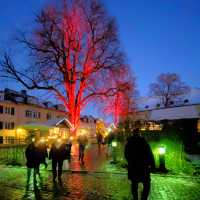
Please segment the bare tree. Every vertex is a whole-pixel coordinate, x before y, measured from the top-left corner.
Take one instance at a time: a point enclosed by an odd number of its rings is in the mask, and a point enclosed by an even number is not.
[[[50,91],[63,103],[69,116],[70,121],[75,131],[79,123],[80,114],[83,108],[91,101],[101,96],[107,97],[112,96],[119,92],[125,91],[129,89],[127,85],[129,81],[124,79],[116,85],[110,84],[112,79],[117,76],[121,76],[121,73],[127,65],[125,62],[125,57],[120,48],[115,21],[112,17],[108,15],[106,11],[100,2],[96,0],[66,0],[63,6],[50,6],[42,10],[35,20],[35,25],[33,26],[31,34],[21,33],[18,38],[18,42],[29,51],[30,60],[32,64],[22,68],[13,62],[13,57],[6,52],[0,62],[1,66],[1,76],[7,79],[9,78],[20,83],[28,89],[37,89]],[[130,70],[125,72],[130,74]]]
[[[161,103],[166,107],[168,107],[170,104],[171,103],[179,97],[179,98],[184,95],[188,93],[190,90],[189,86],[188,86],[183,82],[181,81],[180,76],[174,73],[162,73],[157,77],[157,81],[156,82],[151,84],[150,86],[150,90],[151,94],[160,98],[161,99]]]
[[[112,116],[115,126],[117,126],[120,120],[122,120],[131,114],[135,111],[135,107],[134,96],[133,97],[135,87],[133,86],[136,86],[132,83],[131,79],[127,84],[125,90],[117,90],[119,91],[115,93],[115,95],[107,97],[107,98],[102,97],[101,99],[102,103],[102,110],[104,113],[104,114]]]

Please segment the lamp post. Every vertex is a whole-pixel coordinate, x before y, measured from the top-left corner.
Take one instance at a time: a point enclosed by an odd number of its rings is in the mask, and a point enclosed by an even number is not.
[[[112,148],[112,151],[113,161],[111,162],[116,163],[117,159],[117,154],[116,150],[117,146],[117,141],[115,140],[113,140],[111,144]]]
[[[159,170],[163,172],[166,172],[165,162],[165,158],[166,148],[161,146],[161,147],[158,148],[159,156]]]

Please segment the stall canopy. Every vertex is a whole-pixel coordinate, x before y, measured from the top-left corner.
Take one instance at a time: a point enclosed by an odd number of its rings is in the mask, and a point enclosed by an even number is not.
[[[43,123],[37,122],[32,122],[24,124],[21,125],[16,128],[20,128],[28,130],[37,130],[45,132],[49,131],[50,128],[57,127],[61,125],[65,125],[64,126],[70,129],[72,127],[70,122],[69,122],[67,118],[55,118],[57,119],[52,119],[47,121]]]

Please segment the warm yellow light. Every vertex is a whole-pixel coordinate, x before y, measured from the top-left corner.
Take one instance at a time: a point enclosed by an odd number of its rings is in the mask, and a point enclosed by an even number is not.
[[[72,136],[70,136],[70,140],[73,140],[75,138]]]
[[[57,137],[57,135],[53,135],[55,136],[48,136],[49,139],[56,139]]]
[[[61,143],[59,142],[63,141],[59,138],[58,140],[57,138],[57,142]]]
[[[20,133],[19,134],[23,132],[24,130],[20,128],[19,127],[16,131],[18,132],[16,133]]]
[[[45,143],[46,139],[45,141],[45,138],[42,137],[40,140],[40,142]]]
[[[111,128],[108,128],[108,133],[109,133],[113,130]]]

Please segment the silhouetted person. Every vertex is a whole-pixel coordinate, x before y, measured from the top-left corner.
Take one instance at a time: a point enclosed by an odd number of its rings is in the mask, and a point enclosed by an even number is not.
[[[143,184],[143,190],[141,199],[143,200],[147,200],[150,190],[150,173],[155,167],[155,162],[153,154],[151,149],[145,138],[139,135],[139,129],[137,129],[137,131],[136,129],[130,138],[129,137],[125,148],[125,157],[128,163],[128,177],[132,184],[131,186],[133,198],[134,200],[138,200],[138,184],[141,183]]]
[[[46,141],[40,140],[36,143],[37,152],[38,156],[39,164],[44,164],[45,166],[46,169],[47,167],[46,158],[48,157],[47,148],[47,144],[44,142]],[[39,173],[39,170],[38,171]]]
[[[52,145],[49,153],[49,159],[52,159],[52,167],[53,177],[53,181],[55,182],[57,177],[58,177],[58,181],[61,182],[61,178],[62,172],[63,162],[66,158],[66,145],[61,139],[57,139]],[[57,169],[58,167],[58,171]]]
[[[28,185],[30,180],[31,174],[32,168],[33,170],[33,176],[34,184],[38,182],[36,180],[36,176],[38,173],[39,165],[39,161],[37,157],[37,153],[36,144],[35,142],[31,142],[27,147],[25,151],[26,160],[27,160],[26,164],[27,168],[27,185]]]
[[[70,163],[71,160],[71,151],[72,145],[72,141],[69,137],[67,140],[66,147],[66,160],[67,158]]]
[[[98,150],[99,152],[100,150],[103,139],[103,137],[101,133],[98,133],[97,136]]]
[[[79,161],[82,163],[80,164],[84,164],[84,154],[85,148],[88,142],[88,140],[85,134],[80,134],[82,135],[79,135],[77,140],[79,144]]]

